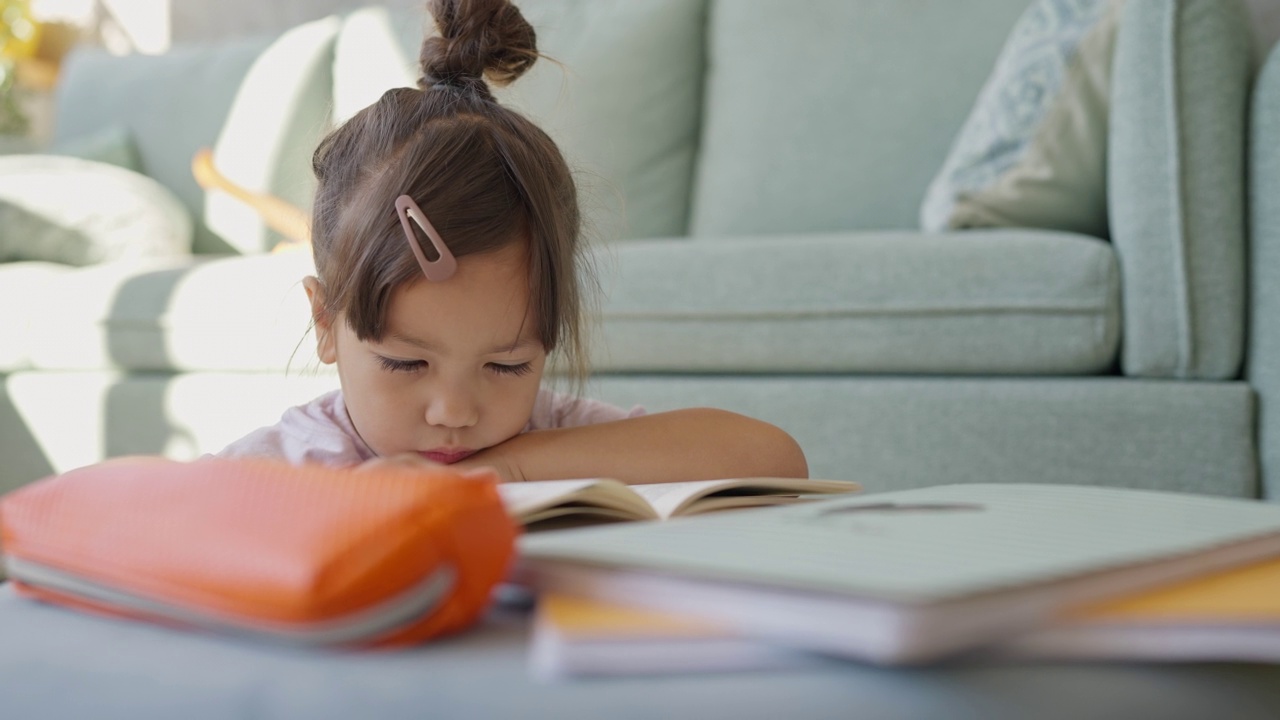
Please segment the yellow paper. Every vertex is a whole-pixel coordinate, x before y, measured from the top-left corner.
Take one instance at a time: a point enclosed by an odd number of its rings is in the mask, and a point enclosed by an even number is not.
[[[1280,558],[1260,563],[1128,597],[1086,607],[1068,615],[1071,620],[1099,622],[1142,620],[1147,621],[1180,621],[1203,620],[1226,621],[1280,621]]]

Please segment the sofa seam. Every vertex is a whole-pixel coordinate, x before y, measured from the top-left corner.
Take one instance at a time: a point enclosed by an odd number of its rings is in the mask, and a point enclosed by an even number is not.
[[[958,310],[954,307],[938,307],[901,309],[825,310],[773,312],[605,312],[600,315],[602,319],[620,321],[650,320],[689,321],[722,320],[784,320],[859,317],[900,317],[906,315],[951,316],[1004,315],[1069,316],[1105,316],[1108,309],[1105,305],[1085,308],[978,308]]]
[[[1165,75],[1168,103],[1166,114],[1170,119],[1167,139],[1172,147],[1168,154],[1170,165],[1170,194],[1174,207],[1170,215],[1172,225],[1170,237],[1175,310],[1174,329],[1176,350],[1173,371],[1174,376],[1188,376],[1193,364],[1193,338],[1190,278],[1187,254],[1185,184],[1182,174],[1185,168],[1182,156],[1183,148],[1183,124],[1179,113],[1182,99],[1179,93],[1181,68],[1178,50],[1180,43],[1178,18],[1185,5],[1185,0],[1166,5],[1165,26],[1167,42],[1165,46],[1167,71]]]

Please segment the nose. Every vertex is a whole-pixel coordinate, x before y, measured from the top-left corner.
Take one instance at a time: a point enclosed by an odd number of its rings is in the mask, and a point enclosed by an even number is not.
[[[478,419],[478,404],[472,392],[468,388],[457,386],[437,386],[434,390],[427,403],[425,418],[429,425],[450,428],[465,428],[475,425]]]

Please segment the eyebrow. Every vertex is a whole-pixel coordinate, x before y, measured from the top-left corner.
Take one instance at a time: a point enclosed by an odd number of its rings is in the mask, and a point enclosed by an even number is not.
[[[441,346],[431,341],[393,332],[389,335],[391,339],[408,344],[429,352],[441,353]],[[489,355],[507,353],[529,346],[537,346],[537,342],[534,338],[525,337],[517,339],[514,343],[496,346],[482,354]]]

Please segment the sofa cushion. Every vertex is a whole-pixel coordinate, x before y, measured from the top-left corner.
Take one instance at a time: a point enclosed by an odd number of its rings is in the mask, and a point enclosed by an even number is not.
[[[593,261],[605,291],[599,333],[594,335],[592,361],[598,371],[981,373],[1088,374],[1110,369],[1119,337],[1118,268],[1109,244],[1064,232],[968,231],[961,237],[904,232],[702,240],[640,240],[601,248]],[[77,303],[29,303],[32,322],[59,330],[29,340],[30,364],[43,369],[97,369],[309,372],[319,367],[309,332],[309,307],[299,280],[314,271],[309,253],[107,264],[57,276],[42,289],[52,297],[77,296]]]
[[[19,372],[0,377],[0,453],[7,461],[16,458],[27,460],[16,468],[9,461],[0,470],[0,492],[53,472],[62,472],[124,454],[161,454],[176,460],[192,460],[221,449],[259,427],[276,423],[287,408],[301,404],[339,387],[337,373],[319,374],[296,373],[286,376],[269,373],[124,373],[105,371]]]
[[[0,157],[0,261],[37,260],[83,265],[121,259],[155,256],[184,256],[191,251],[192,221],[179,199],[154,180],[136,172],[105,163],[55,155],[14,155]]]
[[[27,309],[35,326],[59,328],[57,333],[42,333],[29,339],[28,350],[31,366],[42,369],[213,370],[304,372],[318,365],[309,333],[310,311],[300,280],[315,271],[309,253],[294,252],[272,255],[211,257],[107,263],[55,277],[42,289],[47,298],[76,297],[76,302],[33,302]]]
[[[1113,364],[1120,332],[1119,271],[1111,246],[1086,236],[1050,232],[997,230],[931,235],[908,232],[864,233],[688,241],[635,241],[610,250],[596,263],[607,295],[592,363],[598,371],[1083,374],[1106,372]]]
[[[860,480],[869,492],[959,482],[1032,482],[1086,484],[1255,497],[1259,488],[1252,450],[1254,396],[1246,383],[1201,383],[1113,378],[963,378],[835,376],[617,375],[593,378],[585,394],[626,407],[640,404],[651,412],[695,406],[719,407],[759,418],[787,430],[803,446],[812,476]],[[239,373],[129,374],[93,372],[16,372],[0,388],[0,490],[117,455],[160,452],[176,459],[191,459],[214,452],[259,427],[276,423],[285,409],[338,387],[337,375]]]
[[[924,191],[946,156],[952,138],[962,124],[1005,39],[1028,0],[825,0],[798,5],[788,0],[718,0],[711,6],[703,136],[697,170],[692,229],[698,235],[746,235],[814,231],[915,228]]]
[[[1129,487],[1254,498],[1259,492],[1257,468],[1253,462],[1254,396],[1246,383],[1202,383],[1114,378],[1000,378],[816,376],[803,377],[619,375],[597,378],[589,394],[623,406],[639,403],[652,412],[695,406],[720,407],[774,423],[792,435],[805,451],[811,476],[857,480],[869,493],[952,483],[1053,483]]]
[[[921,227],[928,231],[982,227],[1030,227],[1071,231],[1107,238],[1106,177],[1107,126],[1111,65],[1116,27],[1123,0],[1088,0],[1064,5],[1053,0],[1037,0],[1028,8],[1009,37],[993,71],[939,173],[931,183],[921,210]]]
[[[46,326],[33,325],[36,306],[52,302],[63,304],[80,304],[80,299],[74,296],[60,298],[48,295],[48,288],[64,275],[75,273],[76,268],[63,264],[47,262],[9,262],[0,264],[0,316],[0,374],[31,367],[31,349],[33,334],[57,334],[61,332]]]
[[[576,173],[592,236],[604,239],[667,236],[685,234],[699,123],[705,0],[650,0],[646,2],[581,2],[577,0],[523,0],[519,8],[536,30],[539,50],[547,56],[508,88],[494,88],[498,98],[533,119],[557,141]],[[374,101],[389,87],[415,86],[420,73],[417,59],[427,18],[418,5],[410,11],[362,10],[348,16],[338,42],[334,71],[335,117],[343,120]]]
[[[1245,254],[1244,156],[1251,60],[1245,11],[1236,0],[1127,0],[1121,19],[1114,62],[1108,178],[1112,241],[1125,268],[1124,296],[1125,332],[1121,361],[1125,375],[1214,379],[1232,378],[1238,375],[1244,340]]]

